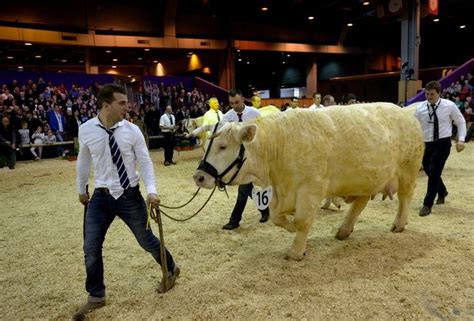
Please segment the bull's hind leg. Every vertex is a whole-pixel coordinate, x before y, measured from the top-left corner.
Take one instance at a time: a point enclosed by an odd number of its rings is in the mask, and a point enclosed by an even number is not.
[[[305,193],[299,190],[294,219],[294,225],[296,229],[296,234],[293,243],[292,247],[288,253],[285,259],[296,260],[302,260],[306,250],[307,238],[309,231],[311,227],[317,210],[321,202],[321,198],[314,198],[313,194]]]
[[[355,198],[352,202],[343,222],[336,235],[336,239],[343,240],[348,238],[353,230],[357,218],[362,211],[365,207],[367,203],[371,196],[361,196]]]
[[[400,178],[399,183],[398,197],[399,203],[397,215],[392,225],[391,230],[393,232],[402,232],[407,224],[409,208],[414,192],[416,184],[416,179],[419,165],[416,169],[411,176],[407,173],[402,177]]]

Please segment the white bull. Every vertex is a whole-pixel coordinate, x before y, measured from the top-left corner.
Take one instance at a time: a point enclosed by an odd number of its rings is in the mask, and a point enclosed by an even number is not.
[[[275,224],[297,234],[286,258],[298,260],[302,259],[306,249],[307,236],[321,201],[327,196],[343,196],[347,202],[352,203],[336,235],[338,239],[346,239],[351,233],[357,218],[371,197],[379,193],[391,195],[398,191],[399,206],[398,212],[391,228],[392,232],[402,232],[407,222],[409,207],[413,194],[417,175],[422,159],[424,144],[420,125],[409,110],[405,111],[392,103],[373,103],[327,108],[317,112],[306,110],[284,113],[243,123],[227,123],[217,131],[206,157],[194,175],[195,182],[199,187],[211,188],[216,184],[226,184],[235,175],[232,184],[244,184],[252,182],[263,188],[271,186],[273,190],[273,197],[270,203],[270,217]],[[231,163],[238,164],[229,169]]]

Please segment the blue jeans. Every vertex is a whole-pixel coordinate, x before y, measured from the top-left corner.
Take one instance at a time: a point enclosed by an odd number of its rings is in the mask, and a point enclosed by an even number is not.
[[[84,247],[86,272],[87,276],[86,281],[86,290],[90,296],[100,298],[105,296],[104,274],[102,252],[102,246],[108,229],[112,222],[116,216],[120,217],[131,230],[141,247],[152,254],[156,261],[161,265],[160,252],[160,242],[150,229],[146,230],[147,216],[147,208],[138,186],[127,189],[117,201],[107,192],[96,189],[89,203],[84,225]],[[174,261],[170,253],[166,249],[167,263],[168,271],[173,271],[175,266]]]

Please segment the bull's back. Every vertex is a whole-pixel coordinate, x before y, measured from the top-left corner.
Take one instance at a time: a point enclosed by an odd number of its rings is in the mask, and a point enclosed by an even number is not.
[[[314,111],[303,110],[283,115],[268,121],[273,123],[271,127],[280,127],[273,143],[280,154],[274,155],[275,169],[292,177],[294,182],[309,180],[329,182],[329,189],[341,195],[350,194],[352,189],[376,190],[405,166],[420,166],[411,164],[420,161],[423,145],[422,133],[418,122],[413,115],[402,111],[398,106],[387,103],[376,103],[333,107]],[[275,134],[275,129],[270,131]]]

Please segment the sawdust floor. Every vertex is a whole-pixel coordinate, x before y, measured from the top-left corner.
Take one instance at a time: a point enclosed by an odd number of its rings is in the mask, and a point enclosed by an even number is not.
[[[369,203],[348,241],[338,241],[333,237],[343,218],[343,210],[320,211],[310,234],[305,260],[298,262],[285,261],[284,256],[291,244],[293,235],[270,223],[258,223],[259,215],[253,204],[249,203],[240,228],[233,231],[222,231],[221,226],[226,223],[236,197],[236,187],[229,188],[230,200],[222,193],[216,193],[204,211],[192,220],[180,223],[164,218],[165,240],[181,269],[181,275],[174,289],[166,294],[157,294],[154,289],[161,278],[161,271],[152,258],[140,248],[124,224],[118,218],[111,226],[104,245],[105,275],[108,296],[106,306],[90,315],[89,320],[221,320],[225,319],[324,320],[474,320],[474,206],[473,202],[474,160],[474,143],[469,143],[463,153],[452,152],[443,175],[450,193],[445,205],[435,206],[432,215],[422,218],[417,215],[427,183],[425,175],[420,173],[407,228],[401,235],[388,232],[396,213],[397,201],[381,201],[379,197]],[[35,162],[19,162],[16,170],[0,169],[1,261],[0,318],[4,320],[44,319],[65,320],[85,301],[82,238],[83,207],[77,200],[75,185],[75,162],[57,159]],[[178,166],[162,166],[163,151],[152,151],[162,203],[179,204],[190,197],[196,189],[191,177],[200,156],[200,150],[177,153]],[[209,191],[205,190],[195,203],[184,211],[176,211],[175,216],[186,217],[203,203]]]

